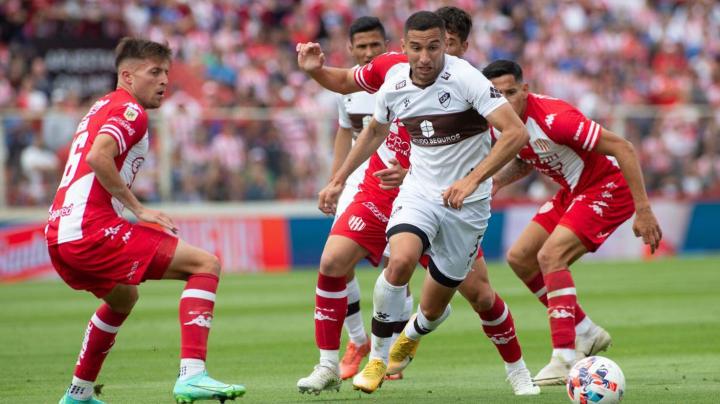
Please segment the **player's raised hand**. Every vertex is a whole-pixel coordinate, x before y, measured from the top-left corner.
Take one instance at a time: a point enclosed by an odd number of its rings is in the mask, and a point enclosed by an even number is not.
[[[135,214],[140,221],[145,222],[154,223],[160,225],[174,234],[177,234],[177,228],[172,219],[167,215],[163,212],[151,209],[144,208]]]
[[[308,43],[299,43],[295,46],[298,53],[298,66],[304,71],[309,73],[319,69],[323,66],[325,60],[325,56],[319,44],[310,42]]]
[[[390,163],[390,167],[374,172],[373,175],[381,180],[380,188],[386,190],[397,188],[401,185],[408,170],[403,168],[395,158],[391,158],[388,162]]]
[[[319,192],[318,197],[318,206],[319,210],[328,215],[332,215],[336,213],[337,205],[338,201],[344,187],[344,184],[338,183],[332,180],[328,185]]]
[[[447,189],[443,193],[443,201],[445,206],[456,209],[461,209],[465,198],[472,194],[477,189],[478,185],[474,180],[469,177],[465,177],[456,181]]]
[[[650,207],[640,209],[636,212],[636,216],[633,225],[633,230],[636,237],[642,237],[644,244],[649,245],[652,253],[657,249],[662,238],[662,231]]]

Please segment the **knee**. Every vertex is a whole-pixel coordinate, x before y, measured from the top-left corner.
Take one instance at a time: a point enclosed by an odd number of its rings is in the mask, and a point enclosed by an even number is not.
[[[219,276],[221,272],[221,266],[218,257],[213,254],[207,253],[201,259],[196,273],[204,273],[213,274]]]
[[[527,260],[528,262],[528,255],[518,248],[511,248],[506,255],[506,260],[513,270],[518,271],[528,267]]]
[[[327,276],[336,277],[345,276],[349,273],[349,269],[347,264],[346,264],[341,256],[335,253],[324,253],[321,257],[320,265],[319,269],[320,273]]]
[[[137,288],[133,288],[122,299],[114,300],[112,304],[108,303],[111,309],[115,312],[123,314],[129,314],[132,310],[139,299],[139,294]]]
[[[389,260],[387,268],[385,270],[385,276],[388,282],[394,285],[403,285],[408,283],[417,262],[410,257],[406,256],[399,256],[393,257],[391,256]]]
[[[489,310],[493,307],[494,301],[494,293],[491,289],[487,292],[478,293],[476,297],[471,301],[471,305],[472,305],[475,312],[479,314],[485,312]]]
[[[552,248],[543,247],[538,251],[537,256],[537,260],[540,267],[543,273],[545,273],[550,270],[556,269],[560,263],[558,263],[558,256]]]
[[[419,307],[422,313],[428,321],[434,321],[439,319],[443,316],[447,309],[447,307],[442,307],[435,306],[431,307]]]

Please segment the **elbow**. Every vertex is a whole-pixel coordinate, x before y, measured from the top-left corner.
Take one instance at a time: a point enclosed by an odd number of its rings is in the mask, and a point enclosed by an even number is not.
[[[94,172],[97,167],[98,167],[100,159],[101,159],[100,154],[92,150],[90,150],[86,156],[85,161],[88,165]]]
[[[516,126],[512,131],[512,136],[508,136],[512,139],[513,146],[519,151],[523,146],[529,142],[530,138],[528,133],[524,125]]]

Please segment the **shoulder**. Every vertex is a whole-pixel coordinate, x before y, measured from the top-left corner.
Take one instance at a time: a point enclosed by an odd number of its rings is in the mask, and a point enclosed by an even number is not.
[[[374,68],[381,68],[387,70],[388,68],[400,63],[407,63],[407,56],[404,54],[396,52],[386,52],[376,57],[370,62],[365,66],[367,70],[371,70]]]
[[[528,114],[546,130],[554,132],[563,132],[576,127],[587,119],[579,110],[569,103],[563,100],[540,94],[532,93],[528,95]]]

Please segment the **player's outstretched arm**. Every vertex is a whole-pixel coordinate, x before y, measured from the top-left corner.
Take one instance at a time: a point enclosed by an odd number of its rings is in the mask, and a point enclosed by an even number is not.
[[[390,124],[382,124],[378,122],[373,118],[365,129],[364,128],[358,137],[354,146],[340,168],[331,178],[327,186],[318,194],[318,208],[323,212],[327,214],[334,214],[340,194],[349,175],[375,152],[382,143],[389,132],[389,128]]]
[[[177,230],[171,218],[161,212],[145,208],[125,184],[117,170],[114,159],[119,153],[116,141],[110,135],[104,134],[99,134],[95,139],[93,144],[86,157],[86,162],[94,172],[97,179],[100,183],[111,195],[117,199],[135,215],[139,220],[159,224],[176,234]]]
[[[515,158],[497,173],[492,177],[493,181],[493,186],[492,195],[494,196],[497,191],[503,187],[511,184],[518,180],[523,178],[533,171],[533,166],[517,158]]]
[[[513,159],[520,150],[529,140],[529,136],[523,123],[509,104],[503,104],[486,117],[489,123],[503,134],[492,148],[488,156],[484,159],[465,177],[457,181],[443,193],[444,206],[460,209],[465,198],[473,193],[481,183],[497,172],[506,164]]]
[[[336,93],[347,94],[362,91],[364,90],[355,82],[354,75],[354,69],[337,68],[324,66],[325,57],[319,44],[317,43],[298,43],[295,48],[298,53],[298,66],[323,87]]]
[[[639,162],[632,143],[603,127],[595,150],[602,154],[615,157],[632,194],[635,206],[636,214],[633,230],[637,237],[642,237],[644,243],[650,246],[652,253],[657,248],[662,236],[661,229],[653,212],[646,192],[642,173]]]

